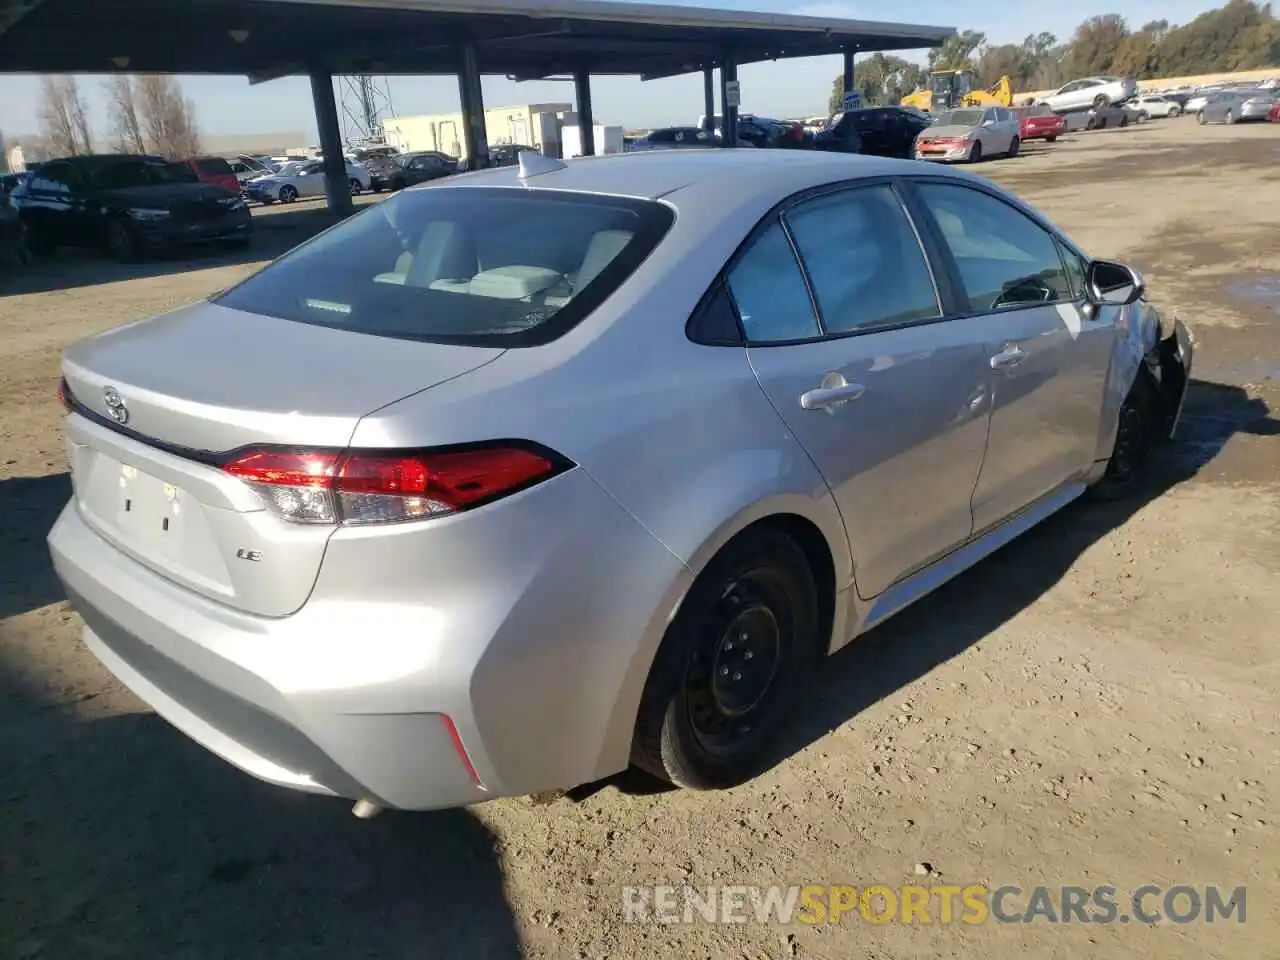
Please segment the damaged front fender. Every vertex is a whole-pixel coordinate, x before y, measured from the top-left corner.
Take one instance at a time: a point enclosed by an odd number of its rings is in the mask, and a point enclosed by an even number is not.
[[[1162,400],[1160,435],[1167,438],[1172,436],[1180,417],[1191,372],[1194,344],[1190,331],[1182,321],[1175,317],[1171,325],[1165,322],[1159,310],[1147,302],[1140,300],[1125,308],[1107,380],[1096,458],[1100,462],[1108,458],[1114,445],[1119,412],[1139,376],[1148,376]]]

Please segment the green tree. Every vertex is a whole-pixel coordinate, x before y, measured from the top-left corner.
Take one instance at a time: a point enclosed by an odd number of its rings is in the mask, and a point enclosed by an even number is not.
[[[918,88],[923,82],[924,74],[920,67],[900,57],[878,52],[855,64],[854,87],[860,94],[864,103],[890,105],[898,103],[903,96]],[[843,74],[834,77],[829,104],[830,114],[840,112],[843,102]]]
[[[930,70],[945,70],[972,69],[974,65],[973,59],[976,51],[986,43],[986,35],[980,31],[964,30],[957,35],[949,38],[940,47],[929,50],[928,63]]]
[[[1064,69],[1071,78],[1109,73],[1123,40],[1130,35],[1125,19],[1117,14],[1106,14],[1088,18],[1076,28],[1064,61]]]

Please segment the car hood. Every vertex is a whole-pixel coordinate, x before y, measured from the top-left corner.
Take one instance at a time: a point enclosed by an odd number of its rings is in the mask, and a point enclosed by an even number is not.
[[[216,185],[204,183],[176,183],[101,190],[100,195],[105,198],[138,207],[166,205],[175,202],[225,199],[233,195],[228,189]]]
[[[938,125],[928,127],[919,135],[923,138],[928,139],[958,139],[977,132],[977,127],[962,125]]]

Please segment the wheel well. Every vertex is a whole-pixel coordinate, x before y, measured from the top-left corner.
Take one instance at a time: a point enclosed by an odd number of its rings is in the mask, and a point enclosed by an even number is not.
[[[803,552],[808,562],[818,596],[820,629],[825,642],[829,643],[835,615],[835,578],[834,565],[830,549],[825,538],[817,526],[807,519],[795,514],[778,514],[761,519],[744,529],[749,530],[761,526],[770,526],[788,536]]]

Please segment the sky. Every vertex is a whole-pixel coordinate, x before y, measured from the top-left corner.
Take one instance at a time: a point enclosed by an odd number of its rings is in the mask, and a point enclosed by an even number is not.
[[[983,31],[991,43],[1019,42],[1028,34],[1048,30],[1064,41],[1081,21],[1094,14],[1119,13],[1135,28],[1161,17],[1179,25],[1220,4],[1195,0],[1018,0],[1013,3],[988,0],[922,0],[896,5],[859,0],[820,0],[796,7],[780,0],[667,0],[685,5],[872,20],[892,20]],[[208,135],[259,134],[301,132],[314,143],[315,127],[309,83],[305,77],[290,77],[251,87],[243,77],[182,77],[183,88],[194,101],[201,130]],[[596,123],[641,127],[696,122],[702,110],[702,75],[645,82],[635,78],[598,77],[591,82]],[[841,70],[839,56],[752,64],[739,69],[743,110],[766,116],[805,116],[825,113],[833,79]],[[390,79],[391,107],[399,115],[448,113],[458,109],[457,83],[452,77],[399,77]],[[37,133],[38,78],[27,75],[0,76],[0,131],[13,135]],[[484,102],[489,108],[525,103],[573,101],[571,83],[546,82],[514,83],[498,76],[483,79]],[[100,77],[83,77],[80,84],[89,101],[96,130],[105,135],[107,122]],[[923,63],[928,51],[900,52],[903,56]]]

